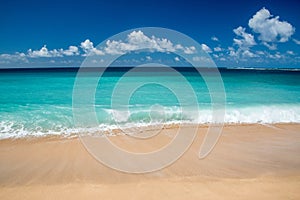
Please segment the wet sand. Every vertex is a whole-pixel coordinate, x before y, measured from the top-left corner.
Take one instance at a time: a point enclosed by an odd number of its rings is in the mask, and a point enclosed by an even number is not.
[[[54,137],[11,139],[0,140],[0,199],[126,199],[255,199],[300,199],[300,124],[284,124],[262,125],[255,124],[251,125],[228,125],[224,127],[223,132],[218,143],[208,157],[202,160],[198,159],[199,150],[208,127],[201,127],[198,131],[196,139],[186,153],[172,165],[159,171],[145,174],[129,174],[116,171],[109,168],[100,163],[91,155],[87,151],[77,137],[70,138]],[[127,136],[117,136],[111,137],[111,141],[117,145],[129,151],[138,152],[147,152],[152,151],[167,144],[176,135],[177,127],[171,127],[163,130],[159,135],[147,140],[137,140]]]

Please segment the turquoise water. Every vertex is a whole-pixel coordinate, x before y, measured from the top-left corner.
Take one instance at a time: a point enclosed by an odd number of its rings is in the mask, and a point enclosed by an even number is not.
[[[187,70],[181,72],[195,92],[199,106],[200,114],[195,112],[195,108],[191,101],[191,95],[184,95],[181,99],[169,89],[158,84],[152,83],[151,80],[162,80],[164,84],[169,84],[178,91],[183,87],[182,81],[174,76],[158,72],[127,77],[123,79],[124,71],[116,69],[105,74],[97,88],[94,103],[99,125],[95,129],[105,130],[119,126],[131,126],[155,123],[177,123],[181,121],[195,123],[211,123],[211,99],[205,82],[195,71]],[[71,134],[81,130],[86,127],[75,127],[73,118],[72,105],[73,88],[77,70],[61,69],[59,70],[22,70],[0,71],[0,138],[17,137],[52,134]],[[242,70],[222,69],[221,73],[226,93],[226,106],[225,123],[257,123],[300,122],[300,71]],[[129,99],[124,98],[129,91],[123,90],[113,94],[113,89],[121,79],[123,84],[142,82],[150,83],[142,86],[132,93]],[[92,72],[86,72],[86,83],[83,87],[90,87],[89,80],[95,78]],[[188,113],[182,113],[182,107],[188,109]],[[115,104],[111,105],[112,100]]]

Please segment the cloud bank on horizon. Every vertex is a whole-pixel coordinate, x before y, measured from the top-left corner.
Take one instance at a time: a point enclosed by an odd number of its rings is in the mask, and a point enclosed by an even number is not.
[[[279,16],[273,16],[268,9],[263,7],[252,16],[248,22],[248,27],[240,26],[233,29],[234,36],[232,40],[232,45],[224,47],[216,35],[211,37],[212,44],[202,43],[201,46],[202,50],[210,54],[219,67],[229,67],[233,66],[242,67],[250,63],[253,67],[262,66],[267,66],[271,67],[275,63],[280,63],[281,66],[287,67],[292,66],[300,68],[300,56],[297,50],[290,49],[282,51],[279,46],[286,43],[291,42],[296,45],[300,45],[300,40],[293,38],[296,28],[287,21],[281,20]],[[161,38],[154,36],[147,36],[141,31],[132,31],[128,36],[126,41],[120,41],[110,40],[106,41],[105,48],[101,49],[96,48],[93,42],[89,38],[76,45],[72,44],[67,49],[48,49],[46,45],[36,50],[28,49],[27,52],[16,52],[12,54],[0,54],[0,67],[44,66],[79,66],[83,59],[88,55],[95,55],[99,56],[125,54],[136,50],[141,47],[149,49],[156,52],[170,52],[175,53],[180,51],[185,54],[194,54],[196,50],[194,46],[186,46],[183,44],[175,44],[167,38]],[[174,66],[182,60],[176,54],[172,60]],[[153,58],[148,55],[145,59],[154,62]],[[134,61],[136,64],[140,61]]]

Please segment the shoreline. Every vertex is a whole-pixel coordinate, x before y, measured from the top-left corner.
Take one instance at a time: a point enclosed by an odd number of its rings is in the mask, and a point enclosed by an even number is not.
[[[204,159],[200,160],[197,156],[208,127],[200,127],[194,142],[181,158],[168,167],[156,172],[144,174],[127,174],[113,170],[100,163],[91,155],[87,151],[81,143],[78,137],[67,138],[57,137],[29,138],[7,139],[0,140],[0,199],[7,199],[41,199],[47,194],[59,199],[68,198],[81,199],[87,196],[93,199],[103,197],[103,198],[120,199],[142,198],[146,199],[165,198],[180,199],[187,197],[194,199],[200,198],[209,199],[230,199],[234,198],[251,199],[255,198],[264,199],[284,199],[288,198],[295,199],[300,198],[300,159],[299,155],[300,149],[300,124],[272,124],[273,127],[258,124],[226,125],[218,143],[210,154]],[[162,133],[148,140],[135,140],[124,135],[110,137],[113,143],[129,151],[138,152],[147,152],[165,145],[176,133],[176,126],[167,129],[163,129]]]
[[[109,137],[112,136],[117,136],[124,135],[121,130],[125,130],[133,128],[140,128],[142,132],[146,130],[153,131],[157,130],[157,126],[159,129],[161,126],[165,126],[161,129],[172,129],[177,128],[180,126],[184,128],[185,127],[193,127],[197,126],[199,128],[207,128],[212,124],[206,123],[201,124],[197,123],[187,123],[183,122],[185,123],[175,123],[159,124],[139,126],[133,126],[122,128],[117,128],[106,130],[100,130],[101,128],[100,129],[95,131],[97,133],[91,133],[94,134],[104,134]],[[48,139],[52,138],[53,139],[67,139],[79,137],[79,133],[68,133],[60,134],[54,133],[56,134],[50,133],[42,133],[44,134],[36,135],[28,135],[16,137],[9,137],[1,138],[0,136],[0,141],[23,140]],[[271,128],[278,129],[276,128],[282,129],[282,127],[287,126],[300,125],[300,122],[281,122],[279,123],[225,123],[223,124],[223,128],[227,127],[244,126],[265,126]],[[214,125],[218,126],[220,125],[216,124]],[[152,129],[150,128],[149,130],[149,127],[153,127]],[[289,130],[285,129],[283,129],[287,131]],[[293,131],[295,130],[290,130]]]

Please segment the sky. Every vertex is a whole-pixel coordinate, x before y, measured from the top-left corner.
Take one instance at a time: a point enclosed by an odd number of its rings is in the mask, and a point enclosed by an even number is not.
[[[183,51],[192,47],[184,44],[177,44],[170,40],[171,46],[165,47],[161,38],[151,39],[150,35],[138,31],[140,27],[161,27],[175,30],[187,35],[199,43],[203,51],[207,52],[218,67],[235,67],[300,68],[300,2],[284,0],[260,1],[253,0],[249,1],[219,1],[213,0],[205,1],[179,0],[164,0],[145,1],[127,0],[94,1],[90,0],[82,1],[31,1],[12,1],[1,2],[0,11],[0,68],[31,67],[79,67],[88,54],[93,54],[101,56],[120,52],[127,53],[135,49],[134,44],[130,42],[130,38],[134,41],[138,38],[148,42],[146,46],[161,53],[171,50],[173,57],[169,55],[161,58],[170,60],[170,65],[183,65],[182,58],[176,55],[177,51]],[[127,41],[117,41],[102,49],[97,49],[97,45],[112,36],[128,29],[136,29],[136,31],[128,34]],[[156,61],[149,54],[140,59]],[[179,48],[175,46],[180,45],[184,48]],[[127,65],[120,61],[120,65]]]

